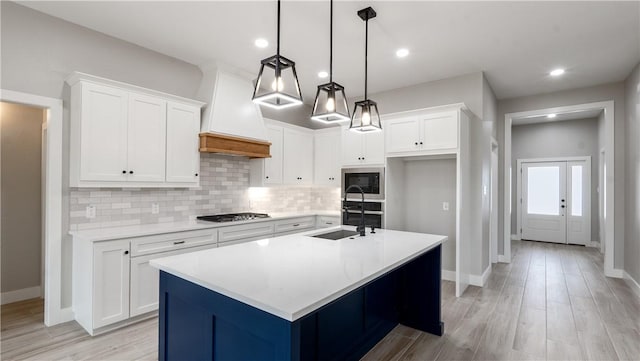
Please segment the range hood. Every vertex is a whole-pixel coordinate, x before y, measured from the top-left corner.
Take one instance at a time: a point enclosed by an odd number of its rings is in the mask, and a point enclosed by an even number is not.
[[[203,113],[200,137],[200,152],[204,152],[246,156],[252,158],[270,158],[269,148],[271,143],[267,141],[267,134],[260,108],[252,102],[253,85],[247,76],[236,70],[228,67],[224,68],[218,63],[202,67],[203,77],[198,94],[198,98],[208,103]]]

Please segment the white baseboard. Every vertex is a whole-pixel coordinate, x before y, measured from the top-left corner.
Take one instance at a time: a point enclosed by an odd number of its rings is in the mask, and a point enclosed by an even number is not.
[[[511,235],[511,240],[513,240],[520,241],[521,239],[522,238],[518,235],[514,234]]]
[[[587,247],[600,248],[600,244],[599,242],[591,241],[593,242],[588,242],[585,246]]]
[[[56,314],[51,316],[49,320],[49,324],[48,325],[45,319],[45,325],[49,327],[54,325],[71,321],[73,321],[75,318],[72,307],[66,307],[68,308],[63,308],[59,310]]]
[[[34,298],[42,297],[42,290],[41,286],[32,287],[13,291],[5,292],[1,293],[0,299],[0,304],[4,305],[7,304]]]
[[[625,273],[623,269],[610,269],[605,268],[605,276],[614,278],[618,278],[623,279]]]
[[[454,271],[444,270],[444,268],[441,272],[441,276],[442,280],[452,281],[455,282],[456,280],[456,272]]]
[[[491,265],[489,265],[485,270],[481,276],[475,275],[469,275],[469,284],[480,287],[484,287],[485,284],[487,280],[491,273],[492,269]]]
[[[503,263],[510,263],[510,260],[504,255],[498,255],[498,262]]]
[[[625,281],[638,297],[640,297],[640,284],[630,275],[625,271],[624,274],[624,279]]]

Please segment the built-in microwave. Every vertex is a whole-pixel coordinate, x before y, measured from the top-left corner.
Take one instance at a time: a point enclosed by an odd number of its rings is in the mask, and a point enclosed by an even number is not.
[[[364,192],[365,199],[371,199],[380,200],[384,199],[385,170],[382,166],[378,168],[342,168],[342,194],[350,185],[357,185],[361,187]],[[355,193],[349,195],[348,198],[358,199],[361,197]]]

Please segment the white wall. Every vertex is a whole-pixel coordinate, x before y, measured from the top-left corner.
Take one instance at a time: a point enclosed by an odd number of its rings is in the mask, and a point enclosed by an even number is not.
[[[624,82],[615,83],[538,95],[508,99],[498,100],[498,138],[501,144],[504,137],[504,124],[505,114],[517,112],[603,101],[613,100],[615,115],[614,123],[615,153],[615,181],[616,189],[615,200],[616,204],[615,213],[614,268],[622,268],[624,260],[624,244],[625,234],[624,223],[625,201],[624,187],[625,179],[625,161],[624,144],[625,132],[624,121],[625,117],[624,96]],[[500,209],[500,215],[504,214],[504,170],[501,166],[499,171]],[[499,253],[503,254],[504,244],[504,232],[499,232]],[[500,164],[504,164],[504,148],[499,149]],[[501,215],[499,222],[499,229],[504,230],[504,219]]]
[[[591,218],[591,241],[599,241],[599,232],[598,211],[599,203],[596,188],[598,184],[598,169],[599,159],[598,136],[598,118],[584,119],[522,125],[512,127],[512,209],[517,210],[517,159],[544,158],[555,158],[585,156],[591,156]],[[512,234],[517,234],[517,212],[512,212]]]
[[[626,160],[625,164],[626,180],[625,196],[627,201],[626,206],[625,218],[626,226],[626,236],[624,246],[624,269],[629,274],[638,282],[640,282],[640,144],[640,62],[629,76],[625,82],[626,120]]]

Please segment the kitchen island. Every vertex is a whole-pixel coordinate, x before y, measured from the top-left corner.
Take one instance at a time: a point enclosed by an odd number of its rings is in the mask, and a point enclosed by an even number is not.
[[[151,265],[160,269],[159,360],[209,359],[220,360],[298,360],[359,359],[398,323],[442,336],[443,326],[440,316],[441,243],[448,239],[444,236],[386,230],[378,230],[363,237],[355,236],[335,241],[312,236],[333,231],[339,227],[261,240],[224,248],[206,250],[153,260]],[[342,226],[346,230],[354,227]]]

